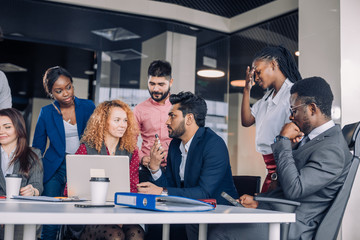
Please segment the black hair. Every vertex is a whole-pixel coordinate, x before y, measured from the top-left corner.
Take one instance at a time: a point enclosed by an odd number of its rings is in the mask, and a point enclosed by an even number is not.
[[[331,110],[333,99],[333,94],[329,84],[321,77],[309,77],[311,78],[306,78],[301,81],[295,83],[292,87],[290,91],[291,94],[297,93],[299,98],[300,98],[304,104],[308,104],[315,103],[322,113],[329,118],[331,118]]]
[[[71,74],[65,69],[59,66],[55,66],[48,69],[46,71],[43,78],[43,85],[46,92],[48,96],[51,96],[52,89],[54,84],[58,79],[61,75],[66,77],[70,79],[71,83],[73,83],[73,80]]]
[[[168,80],[169,80],[173,77],[171,76],[172,70],[171,65],[169,62],[160,60],[154,60],[150,65],[148,69],[148,77],[152,76],[155,77],[164,77]]]
[[[207,105],[205,101],[202,97],[196,95],[190,92],[181,92],[177,94],[171,94],[169,99],[172,105],[179,103],[180,103],[178,110],[182,111],[184,118],[188,113],[192,113],[196,122],[196,124],[200,127],[204,127],[205,125],[205,120],[207,112]]]
[[[284,74],[284,76],[290,80],[291,82],[295,82],[299,80],[301,80],[301,76],[298,70],[298,68],[293,57],[289,51],[284,47],[282,46],[269,47],[271,46],[267,47],[266,47],[260,51],[255,54],[253,62],[257,61],[258,60],[265,60],[270,61],[274,60],[278,63],[280,71]]]

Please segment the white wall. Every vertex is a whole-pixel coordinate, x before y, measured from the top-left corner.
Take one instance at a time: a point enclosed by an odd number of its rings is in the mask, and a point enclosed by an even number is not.
[[[165,60],[171,63],[172,67],[172,77],[174,79],[171,92],[173,93],[177,93],[181,91],[189,91],[194,92],[195,88],[195,78],[196,56],[196,37],[186,35],[167,31],[142,43],[142,53],[148,56],[147,58],[143,58],[141,61],[140,88],[143,89],[147,89],[147,71],[150,64],[153,60]]]
[[[261,181],[263,182],[265,178],[267,172],[265,166],[263,158],[261,154],[256,151],[255,146],[255,125],[247,128],[241,126],[241,114],[242,94],[240,93],[229,94],[229,100],[228,131],[229,135],[228,140],[228,146],[233,175],[244,175],[261,176]]]

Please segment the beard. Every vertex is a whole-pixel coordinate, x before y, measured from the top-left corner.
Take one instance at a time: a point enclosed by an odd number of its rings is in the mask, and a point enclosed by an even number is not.
[[[169,137],[172,138],[179,138],[184,134],[186,130],[185,129],[185,118],[182,122],[180,122],[179,126],[175,129],[174,129],[170,132],[169,130]],[[169,127],[168,128],[170,131]]]
[[[302,126],[300,129],[305,135],[308,135],[312,130],[312,129],[308,116],[305,115],[302,120],[303,121]]]
[[[166,92],[154,92],[154,91],[152,92],[148,89],[149,92],[151,97],[154,101],[159,102],[165,99],[166,99],[169,94],[170,90],[170,86]],[[155,95],[158,94],[161,96],[158,98],[156,98]]]

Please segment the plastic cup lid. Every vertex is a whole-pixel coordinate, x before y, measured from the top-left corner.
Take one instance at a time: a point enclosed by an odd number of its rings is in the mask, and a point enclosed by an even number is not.
[[[107,177],[91,177],[90,181],[99,182],[110,182],[109,178]]]
[[[22,178],[22,175],[18,174],[6,174],[5,177],[18,178]]]

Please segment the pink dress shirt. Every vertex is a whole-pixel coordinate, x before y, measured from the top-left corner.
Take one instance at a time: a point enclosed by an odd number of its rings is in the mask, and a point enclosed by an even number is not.
[[[150,149],[153,145],[155,140],[155,134],[158,134],[161,144],[165,151],[168,151],[168,147],[172,139],[168,137],[168,130],[166,124],[165,124],[168,118],[168,114],[170,110],[172,105],[169,100],[169,98],[166,99],[165,104],[160,104],[155,101],[151,97],[141,103],[137,105],[134,109],[134,113],[140,129],[142,140],[143,138],[141,149],[139,153],[140,162],[143,156],[150,156]],[[161,165],[164,166],[164,164]]]

